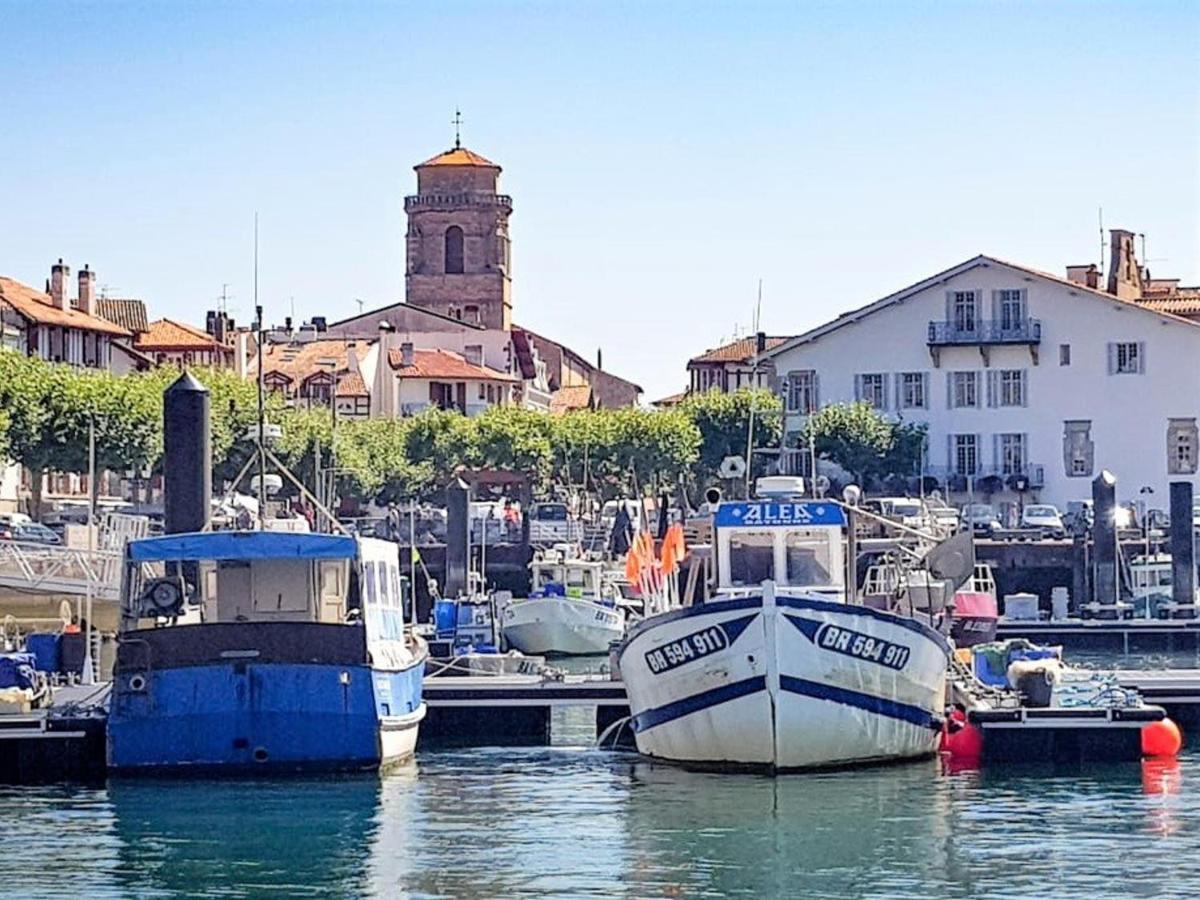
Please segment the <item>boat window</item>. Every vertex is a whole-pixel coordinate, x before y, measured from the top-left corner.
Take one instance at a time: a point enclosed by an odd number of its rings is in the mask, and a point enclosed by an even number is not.
[[[364,576],[363,580],[365,584],[367,605],[372,606],[377,604],[377,595],[376,564],[373,562],[367,562],[363,564]]]
[[[825,529],[798,529],[789,531],[785,538],[785,549],[788,585],[800,586],[825,586],[833,584],[830,541]]]
[[[734,586],[756,586],[767,580],[774,578],[774,535],[770,533],[735,532],[730,535],[729,544],[729,573],[730,583]]]

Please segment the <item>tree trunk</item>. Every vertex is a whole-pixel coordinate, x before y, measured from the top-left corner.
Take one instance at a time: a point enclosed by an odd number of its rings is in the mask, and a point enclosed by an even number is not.
[[[42,501],[45,472],[42,469],[30,470],[30,506],[29,515],[36,521],[40,523],[42,520]]]

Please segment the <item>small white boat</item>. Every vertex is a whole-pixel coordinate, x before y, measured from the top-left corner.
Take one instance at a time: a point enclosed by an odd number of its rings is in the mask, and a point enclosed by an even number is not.
[[[935,752],[944,711],[949,645],[944,636],[917,618],[846,602],[843,510],[833,502],[755,501],[721,504],[714,517],[718,591],[711,601],[654,615],[635,626],[618,652],[620,671],[627,688],[638,751],[648,756],[705,768],[751,768],[775,771],[856,764],[927,756]]]
[[[511,647],[530,655],[591,655],[607,653],[611,644],[624,638],[626,622],[625,610],[617,603],[618,593],[604,576],[605,568],[603,562],[569,557],[563,552],[553,551],[531,563],[531,595],[527,598],[515,598],[504,604],[501,615],[503,640]]]

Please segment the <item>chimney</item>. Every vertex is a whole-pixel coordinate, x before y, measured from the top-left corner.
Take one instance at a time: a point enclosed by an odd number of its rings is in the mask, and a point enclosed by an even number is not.
[[[357,352],[357,341],[350,341],[346,343],[347,363],[347,368],[349,373],[361,375],[360,364]]]
[[[210,336],[215,336],[216,330],[216,319],[217,315],[216,311],[208,310],[206,313],[206,331]]]
[[[1134,232],[1113,228],[1110,232],[1110,265],[1108,277],[1107,292],[1123,300],[1136,300],[1142,296],[1142,282],[1140,268],[1134,252]]]
[[[603,369],[602,354],[602,348],[597,348],[596,361],[596,369],[600,371],[604,370]]]
[[[95,273],[85,264],[84,269],[78,273],[78,301],[77,306],[79,311],[88,315],[95,315]]]
[[[225,344],[227,340],[227,336],[230,324],[226,313],[222,311],[218,311],[214,319],[214,325],[213,334],[214,338],[218,343]]]
[[[397,414],[395,399],[395,382],[394,371],[390,363],[390,353],[392,337],[395,330],[388,320],[380,320],[378,327],[379,336],[376,356],[375,379],[371,392],[371,415],[389,418],[395,418]]]
[[[314,316],[311,320],[313,326],[318,333],[323,333],[327,331],[327,317],[323,316]]]
[[[286,316],[284,322],[284,331],[289,335],[291,335],[293,331],[293,321],[291,316]]]
[[[766,351],[766,337],[765,332],[760,331],[756,333],[755,344],[756,349],[755,351],[756,355],[760,355]]]
[[[1067,266],[1067,280],[1073,283],[1093,289],[1099,289],[1099,283],[1100,273],[1096,264]]]
[[[403,342],[400,347],[401,351],[401,364],[405,367],[412,366],[414,362],[414,347],[412,342]]]
[[[49,293],[52,305],[59,309],[67,309],[69,304],[66,295],[66,281],[69,276],[69,266],[64,265],[63,261],[60,257],[58,262],[52,265]]]

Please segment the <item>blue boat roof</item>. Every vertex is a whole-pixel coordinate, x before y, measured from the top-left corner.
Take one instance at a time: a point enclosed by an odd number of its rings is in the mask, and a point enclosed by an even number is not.
[[[358,544],[353,537],[342,535],[262,531],[215,531],[175,534],[129,542],[126,549],[127,558],[132,562],[230,560],[305,559],[352,559],[358,557]]]

